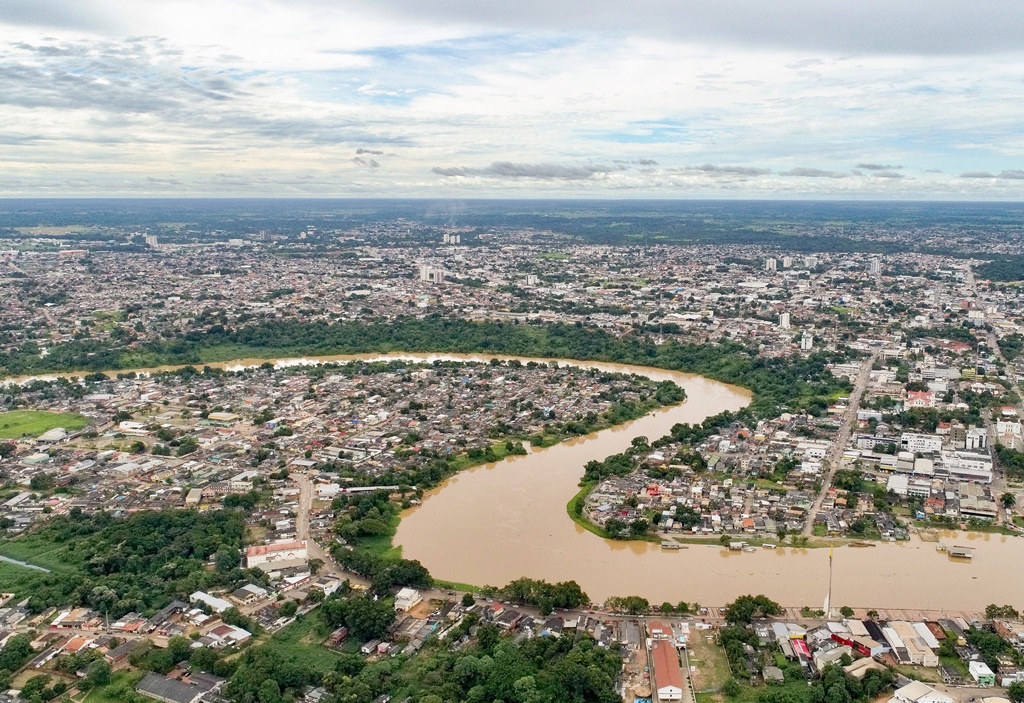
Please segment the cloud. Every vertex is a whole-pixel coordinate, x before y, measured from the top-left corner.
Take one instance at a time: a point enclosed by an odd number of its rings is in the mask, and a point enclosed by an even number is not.
[[[646,36],[674,40],[803,51],[811,50],[900,55],[989,54],[1024,49],[1024,4],[1016,0],[987,0],[970,4],[957,0],[860,0],[854,3],[813,0],[690,0],[684,3],[674,0],[591,0],[582,13],[576,3],[541,0],[520,0],[514,4],[458,0],[350,0],[352,4],[387,14],[412,16],[423,22],[467,24],[499,31],[600,32]]]
[[[356,150],[356,154],[359,155],[365,154],[370,155],[382,155],[385,153],[380,150],[375,150],[361,147]]]
[[[900,165],[887,165],[872,163],[858,163],[856,167],[860,169],[871,171],[885,171],[900,170],[904,167]]]
[[[965,172],[960,174],[960,178],[969,179],[994,179],[1017,180],[1024,180],[1024,170],[1016,169],[1012,170],[1003,170],[998,174],[982,171]]]
[[[891,179],[896,180],[905,178],[904,174],[899,173],[894,171],[877,171],[872,174],[875,178]]]
[[[818,169],[814,168],[797,167],[785,172],[780,172],[779,175],[786,176],[813,178],[830,178],[837,179],[847,177],[848,174],[842,172]]]
[[[599,175],[621,170],[624,168],[594,164],[578,166],[569,166],[546,163],[531,164],[527,163],[515,163],[504,161],[497,161],[484,168],[462,167],[432,167],[432,173],[448,177],[465,177],[510,178],[515,179],[524,178],[548,180],[586,180]]]
[[[358,165],[363,166],[374,169],[379,168],[380,164],[376,160],[372,159],[366,159],[357,156],[351,159],[352,162]]]
[[[688,172],[697,172],[715,176],[757,176],[768,175],[772,173],[771,169],[737,166],[722,166],[711,164],[702,164],[704,165],[686,167],[681,170]]]

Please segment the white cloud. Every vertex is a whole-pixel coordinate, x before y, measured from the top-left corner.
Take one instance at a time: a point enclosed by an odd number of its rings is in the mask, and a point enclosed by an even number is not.
[[[681,22],[679,3],[655,0],[626,4],[598,0],[581,16],[576,5],[528,0],[515,8],[465,0],[352,2],[251,0],[143,2],[84,0],[62,15],[60,2],[17,0],[0,8],[0,194],[241,194],[516,195],[631,194],[667,197],[705,196],[1024,197],[1019,107],[1024,97],[1024,38],[995,26],[997,5],[1008,27],[1024,6],[994,0],[967,17],[958,10],[927,13],[921,0],[886,5],[875,18],[861,6],[786,0],[768,5],[727,0],[689,3],[690,23]],[[867,35],[895,16],[920,20]],[[774,30],[797,16],[805,17],[800,33]],[[939,47],[953,23],[960,23],[960,37]],[[839,21],[848,39],[833,42]]]

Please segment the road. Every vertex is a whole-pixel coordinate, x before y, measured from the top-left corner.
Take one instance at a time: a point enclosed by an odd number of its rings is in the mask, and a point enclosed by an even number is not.
[[[808,515],[802,534],[808,538],[812,535],[815,517],[821,509],[823,502],[831,487],[836,472],[841,463],[841,459],[856,423],[860,403],[870,378],[870,372],[875,362],[881,354],[881,350],[876,350],[871,357],[862,363],[860,372],[855,382],[853,391],[850,395],[848,405],[843,417],[840,429],[825,458],[827,469],[827,473],[823,480],[821,489]]]
[[[310,516],[314,499],[314,487],[308,476],[302,473],[289,473],[289,478],[293,480],[298,484],[300,491],[296,520],[296,536],[298,540],[306,542],[307,552],[310,559],[319,559],[324,563],[323,571],[343,575],[356,582],[356,580],[338,567],[325,549],[315,541],[311,539],[309,534]]]

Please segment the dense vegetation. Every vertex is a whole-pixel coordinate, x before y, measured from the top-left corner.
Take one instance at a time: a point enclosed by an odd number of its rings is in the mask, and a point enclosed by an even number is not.
[[[1008,477],[1018,480],[1024,479],[1024,452],[1012,449],[1000,444],[996,444],[996,456],[999,463],[1005,471]]]
[[[194,590],[235,586],[250,581],[266,581],[261,571],[239,569],[245,514],[234,510],[202,512],[175,510],[139,512],[122,519],[102,512],[87,516],[73,508],[69,516],[57,516],[23,536],[0,541],[0,553],[51,569],[50,573],[33,570],[5,570],[0,578],[0,587],[21,597],[31,597],[29,606],[38,612],[50,605],[86,605],[114,618],[132,611],[151,614],[175,598],[186,598]]]
[[[747,387],[756,393],[749,411],[760,415],[781,407],[824,412],[833,393],[850,391],[850,383],[834,379],[824,365],[843,356],[818,352],[805,359],[759,359],[756,351],[736,342],[724,341],[716,345],[692,345],[671,340],[658,346],[647,336],[619,338],[601,329],[565,324],[538,325],[495,322],[472,322],[433,316],[425,318],[401,318],[392,323],[307,323],[295,321],[269,321],[234,329],[222,327],[187,333],[183,338],[149,343],[141,349],[121,349],[89,339],[52,346],[48,356],[41,358],[35,347],[0,356],[0,367],[10,374],[60,370],[100,370],[161,363],[191,363],[244,356],[281,356],[307,354],[436,351],[501,354],[621,362],[687,371]]]
[[[1001,351],[1004,357],[1009,361],[1013,361],[1024,354],[1024,335],[1017,333],[1002,337],[998,342]]]
[[[1024,281],[1024,255],[1003,255],[976,268],[976,273],[978,277],[994,281]]]
[[[763,595],[745,595],[737,598],[726,606],[723,610],[726,621],[732,624],[750,624],[755,617],[765,617],[778,615],[783,612],[779,604]]]
[[[418,654],[368,661],[354,654],[331,653],[327,670],[311,661],[279,656],[273,642],[246,650],[232,667],[225,693],[239,703],[282,703],[306,685],[324,685],[339,703],[369,703],[386,692],[398,700],[409,698],[424,703],[442,703],[447,701],[525,703],[612,703],[619,700],[613,685],[621,665],[619,654],[597,646],[589,636],[553,638],[539,637],[519,642],[503,638],[496,626],[480,623],[477,615],[469,613],[444,641],[430,640]],[[363,636],[394,615],[387,603],[376,608],[364,595],[349,599],[334,596],[323,604],[328,623],[356,624],[364,617],[373,627],[362,631]],[[320,618],[319,613],[310,613],[305,618]],[[362,613],[353,620],[352,609]]]
[[[554,583],[524,577],[511,582],[502,588],[497,590],[497,594],[503,599],[519,604],[539,606],[541,614],[549,614],[553,608],[573,609],[578,608],[590,602],[589,598],[575,581],[569,581]]]

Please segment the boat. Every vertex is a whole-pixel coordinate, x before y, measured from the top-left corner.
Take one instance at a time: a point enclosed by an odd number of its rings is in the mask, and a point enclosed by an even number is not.
[[[679,543],[672,541],[662,541],[661,544],[662,549],[677,550],[681,548],[681,546]]]
[[[875,547],[876,545],[875,543],[866,541],[854,541],[849,546],[853,547],[864,548],[871,547]]]
[[[756,551],[755,547],[749,545],[744,547],[742,551],[747,552],[752,552]]]
[[[778,546],[774,543],[769,543],[767,542],[762,544],[762,547],[766,549],[776,549]]]

